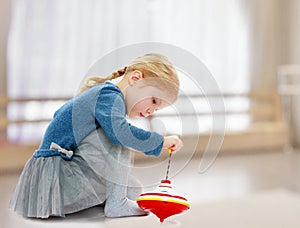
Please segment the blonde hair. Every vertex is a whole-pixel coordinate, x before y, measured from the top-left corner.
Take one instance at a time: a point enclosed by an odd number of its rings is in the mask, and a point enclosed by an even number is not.
[[[97,76],[93,76],[89,77],[85,80],[84,85],[80,88],[80,92],[82,92],[88,89],[89,88],[101,83],[105,82],[106,81],[112,80],[122,76],[125,74],[127,67],[124,67],[114,72],[110,75],[108,77],[104,78]]]
[[[104,78],[97,76],[87,78],[83,86],[81,87],[80,92],[82,92],[91,87],[109,80],[115,79],[135,70],[138,70],[142,72],[144,78],[148,79],[147,83],[160,89],[169,95],[173,102],[175,101],[178,95],[179,89],[179,79],[176,71],[169,60],[163,55],[156,53],[150,53],[139,57],[132,61],[129,65],[118,70],[114,72],[110,75],[108,77]]]

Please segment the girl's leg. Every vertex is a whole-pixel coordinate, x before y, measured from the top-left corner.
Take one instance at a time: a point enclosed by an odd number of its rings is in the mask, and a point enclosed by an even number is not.
[[[129,175],[131,163],[130,155],[130,151],[128,149],[121,147],[116,147],[114,151],[112,151],[107,155],[106,166],[107,171],[106,180],[106,201],[104,210],[105,216],[109,217],[113,217],[136,216],[149,214],[139,208],[135,200],[135,199],[139,192],[138,188],[128,187]],[[128,189],[130,189],[129,193],[131,199],[128,198]]]
[[[135,201],[139,196],[142,192],[142,185],[140,181],[138,179],[131,175],[129,175],[128,182],[127,193],[127,197],[130,199]]]
[[[142,186],[140,182],[134,177],[130,175],[128,179],[127,194],[127,198],[134,201],[139,197],[142,192]],[[100,205],[104,207],[105,206],[105,202],[104,202],[101,204]]]
[[[119,217],[130,216],[145,215],[146,213],[140,209],[135,201],[136,197],[139,193],[139,189],[137,183],[132,184],[132,180],[129,176],[131,165],[131,154],[129,150],[123,147],[111,143],[105,135],[101,128],[90,133],[80,144],[78,148],[80,155],[90,166],[90,167],[97,176],[99,180],[103,183],[103,189],[99,189],[99,194],[104,193],[105,197],[103,201],[105,200],[104,212],[107,217]],[[92,180],[96,182],[96,179]],[[128,182],[130,178],[130,184]]]

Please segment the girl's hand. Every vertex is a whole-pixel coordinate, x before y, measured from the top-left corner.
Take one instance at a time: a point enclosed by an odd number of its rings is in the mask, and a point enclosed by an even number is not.
[[[163,149],[171,149],[171,152],[174,153],[178,151],[182,148],[183,144],[182,140],[177,136],[165,136],[164,138]]]

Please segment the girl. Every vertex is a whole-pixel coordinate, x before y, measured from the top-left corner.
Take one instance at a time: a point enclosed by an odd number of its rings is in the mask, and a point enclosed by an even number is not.
[[[135,201],[141,192],[138,183],[129,173],[131,160],[129,148],[140,151],[147,155],[159,156],[162,149],[171,148],[172,152],[177,152],[182,146],[182,141],[176,136],[165,136],[138,128],[128,123],[125,117],[147,117],[157,110],[170,105],[176,100],[179,89],[179,80],[176,72],[167,58],[159,54],[147,54],[137,58],[127,66],[115,72],[107,78],[93,77],[87,79],[79,95],[70,100],[57,110],[44,135],[39,149],[35,151],[33,156],[26,164],[10,201],[10,208],[26,217],[48,218],[50,216],[61,216],[105,203],[104,211],[105,217],[116,217],[146,215],[144,211],[140,210]],[[116,85],[109,81],[116,78],[124,76]]]

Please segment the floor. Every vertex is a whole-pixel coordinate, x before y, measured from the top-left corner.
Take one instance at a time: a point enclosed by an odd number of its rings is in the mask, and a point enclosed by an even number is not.
[[[201,158],[186,159],[173,155],[169,174],[173,187],[178,194],[187,198],[191,205],[191,209],[185,214],[170,217],[161,224],[153,214],[143,217],[138,217],[114,219],[108,219],[103,216],[103,207],[96,207],[70,215],[63,219],[59,218],[52,218],[47,220],[33,219],[26,219],[8,210],[7,205],[12,191],[18,179],[19,173],[0,175],[0,228],[9,228],[20,227],[24,228],[47,227],[69,227],[76,228],[87,224],[89,228],[114,227],[200,227],[266,227],[300,227],[298,216],[300,212],[300,152],[289,153],[275,152],[250,153],[225,155],[220,155],[204,173],[199,172]],[[154,189],[161,179],[165,178],[167,159],[159,162],[141,162],[133,168],[133,174],[141,180],[146,190]]]

